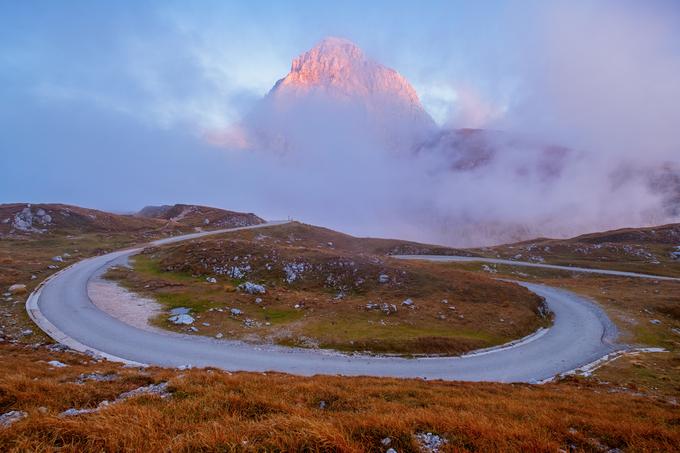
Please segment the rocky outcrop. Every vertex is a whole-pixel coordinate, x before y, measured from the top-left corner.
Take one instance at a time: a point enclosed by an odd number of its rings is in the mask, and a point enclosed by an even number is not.
[[[316,90],[341,99],[346,98],[360,99],[373,108],[372,103],[389,100],[393,103],[398,103],[413,114],[422,116],[424,121],[432,121],[423,109],[416,92],[406,79],[393,69],[384,66],[368,58],[360,48],[350,41],[339,38],[331,37],[323,40],[313,48],[294,59],[289,74],[277,82],[269,94],[275,97],[307,94]]]
[[[40,208],[33,212],[30,204],[29,204],[16,214],[15,214],[10,226],[15,230],[22,232],[33,232],[42,233],[46,231],[45,227],[52,223],[52,217],[45,210]]]

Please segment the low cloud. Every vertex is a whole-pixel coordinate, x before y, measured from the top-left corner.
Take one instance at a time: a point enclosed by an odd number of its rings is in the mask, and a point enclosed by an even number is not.
[[[667,19],[646,9],[643,16],[635,5],[616,11],[597,6],[578,8],[557,5],[541,9],[535,18],[543,25],[523,33],[515,44],[531,42],[525,49],[505,48],[517,55],[508,69],[520,82],[507,106],[486,101],[470,86],[459,85],[455,90],[444,90],[452,103],[440,135],[420,143],[419,151],[408,155],[397,153],[347,116],[329,116],[333,108],[319,107],[245,125],[255,135],[262,124],[278,138],[254,147],[253,162],[259,162],[264,191],[276,190],[276,200],[304,219],[359,233],[406,236],[411,238],[458,245],[490,244],[539,236],[568,236],[596,230],[677,221],[680,187],[671,176],[679,169],[680,141],[672,126],[680,117],[679,55],[671,40],[674,34]],[[463,127],[489,129],[475,134],[451,130]],[[405,125],[399,125],[394,130],[403,134]],[[444,91],[430,90],[428,96]],[[657,183],[667,177],[668,184]]]
[[[271,218],[292,217],[362,235],[394,236],[455,245],[480,245],[539,236],[566,236],[610,228],[656,224],[680,220],[680,82],[679,10],[674,2],[535,2],[531,8],[508,8],[499,23],[480,22],[464,44],[457,43],[458,32],[433,19],[430,28],[388,32],[371,42],[373,34],[354,30],[359,45],[374,51],[371,55],[410,75],[441,128],[424,137],[404,123],[391,123],[375,130],[363,113],[316,101],[282,117],[262,108],[262,98],[278,77],[284,75],[291,57],[311,43],[299,28],[282,26],[269,35],[256,20],[229,35],[239,16],[195,17],[184,13],[155,16],[148,35],[142,26],[113,33],[126,39],[98,42],[82,62],[69,53],[73,65],[60,72],[63,56],[49,48],[50,39],[32,49],[32,59],[13,48],[12,68],[31,89],[31,104],[18,88],[11,91],[15,109],[2,115],[10,133],[1,139],[5,148],[18,151],[0,156],[12,172],[0,185],[5,197],[61,201],[132,210],[146,203],[197,202],[258,212]],[[47,183],[26,188],[23,182],[34,178],[33,161],[46,153],[54,171]],[[99,178],[102,162],[116,166],[125,183],[112,175]],[[24,60],[36,66],[30,74],[21,65]],[[101,54],[107,55],[106,63],[90,64]],[[400,59],[410,40],[416,48]],[[461,131],[457,128],[483,128],[486,132]],[[428,52],[425,33],[436,52]],[[395,151],[395,142],[409,147]],[[49,143],[60,143],[53,154]],[[313,33],[325,33],[320,24]]]

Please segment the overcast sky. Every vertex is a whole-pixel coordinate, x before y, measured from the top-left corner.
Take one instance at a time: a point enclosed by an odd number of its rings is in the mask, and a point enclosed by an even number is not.
[[[296,194],[281,195],[276,186],[267,185],[259,161],[206,144],[204,134],[233,124],[289,70],[291,60],[326,36],[341,36],[356,42],[367,54],[404,75],[417,90],[427,111],[443,126],[506,128],[581,149],[596,150],[614,160],[622,148],[626,157],[650,153],[661,162],[677,160],[680,93],[680,9],[675,1],[617,2],[472,1],[278,2],[65,1],[9,0],[0,5],[0,169],[0,202],[61,202],[126,212],[150,204],[188,202],[256,212],[268,217],[296,216],[318,222],[325,219],[287,200]]]

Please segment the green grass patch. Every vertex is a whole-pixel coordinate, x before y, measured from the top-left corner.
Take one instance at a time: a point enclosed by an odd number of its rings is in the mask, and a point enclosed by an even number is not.
[[[370,323],[365,319],[338,319],[334,320],[323,320],[308,323],[303,330],[303,334],[315,338],[345,341],[378,340],[414,340],[419,338],[434,337],[480,341],[491,346],[504,343],[510,339],[504,337],[481,331],[469,329],[454,329],[449,326],[427,325],[411,325],[400,323],[388,322],[385,326],[375,321]],[[381,319],[376,314],[376,320]]]
[[[272,309],[268,308],[264,313],[263,311],[264,319],[272,323],[272,325],[277,325],[284,324],[296,321],[302,318],[304,314],[301,310],[289,309]]]
[[[188,273],[182,272],[167,272],[161,269],[158,262],[147,256],[141,255],[135,255],[130,261],[135,271],[145,276],[151,276],[161,278],[168,281],[183,282],[196,281],[200,279],[194,277]]]
[[[155,296],[158,302],[167,309],[170,309],[182,307],[190,308],[194,312],[198,313],[206,311],[217,306],[214,302],[194,298],[190,295],[179,293],[156,293]]]

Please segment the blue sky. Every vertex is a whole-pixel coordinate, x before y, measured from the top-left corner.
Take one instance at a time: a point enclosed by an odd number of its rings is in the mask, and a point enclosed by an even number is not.
[[[166,123],[181,115],[175,103],[186,104],[187,98],[226,96],[229,101],[210,106],[200,104],[204,121],[229,115],[250,97],[263,95],[288,70],[291,59],[327,35],[342,36],[355,41],[371,56],[403,73],[422,93],[432,110],[437,110],[437,93],[449,100],[451,92],[444,86],[451,77],[480,81],[479,73],[490,73],[504,56],[502,43],[507,41],[503,24],[511,7],[504,2],[428,2],[426,9],[417,2],[215,2],[102,2],[72,1],[65,3],[25,1],[6,4],[0,41],[5,86],[33,97],[49,97],[67,99],[88,97],[93,101],[122,111],[137,110],[137,105],[145,103]],[[482,87],[491,90],[498,85],[495,80]]]
[[[0,120],[4,128],[0,138],[0,202],[63,202],[120,211],[135,210],[147,204],[185,202],[209,204],[257,212],[273,218],[293,214],[324,222],[320,212],[307,212],[298,192],[317,193],[319,188],[308,185],[283,194],[279,187],[260,184],[281,166],[281,162],[264,162],[216,148],[202,140],[206,131],[223,128],[236,121],[288,71],[292,59],[328,35],[352,39],[372,57],[404,75],[417,90],[426,109],[441,125],[503,129],[592,152],[605,160],[644,159],[665,162],[677,159],[680,143],[675,132],[680,116],[680,14],[676,1],[483,1],[267,2],[77,1],[18,0],[4,2],[0,9]],[[326,206],[323,199],[309,201],[311,205]],[[340,193],[330,197],[342,203]]]

